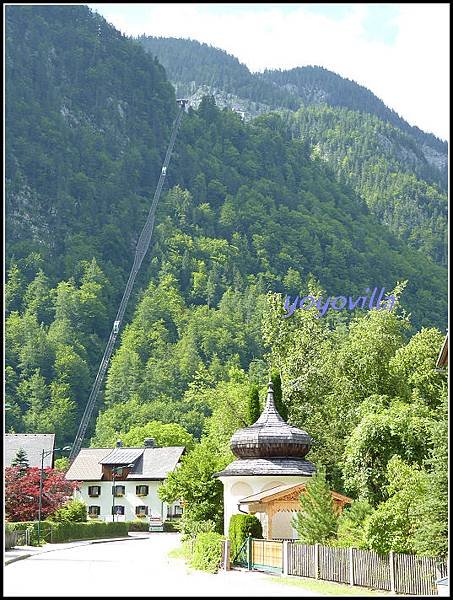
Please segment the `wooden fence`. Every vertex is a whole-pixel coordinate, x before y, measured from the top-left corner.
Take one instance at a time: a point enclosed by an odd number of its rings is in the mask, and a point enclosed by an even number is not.
[[[5,548],[6,550],[14,548],[15,546],[30,545],[30,529],[24,530],[14,530],[10,531],[6,530],[5,533]]]
[[[314,578],[317,576],[317,560],[315,552],[315,546],[298,543],[288,544],[288,554],[287,552],[288,567],[287,572],[290,574]]]
[[[373,551],[355,549],[351,548],[353,584],[358,586],[369,587],[376,589],[391,591],[391,579],[390,556],[386,555],[380,555]]]
[[[316,578],[325,580],[412,595],[438,595],[435,583],[436,579],[447,574],[446,563],[436,558],[391,553],[383,556],[372,551],[349,548],[338,548],[318,545],[309,545],[289,541],[280,543],[286,545],[287,564],[283,566],[284,572],[290,575]]]

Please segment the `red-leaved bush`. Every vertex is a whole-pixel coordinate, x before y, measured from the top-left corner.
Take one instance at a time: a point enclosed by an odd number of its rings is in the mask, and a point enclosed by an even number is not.
[[[38,516],[40,469],[37,467],[27,468],[26,473],[21,476],[21,466],[5,467],[5,511],[7,520],[11,522],[30,521],[37,520]],[[65,480],[65,475],[61,470],[46,468],[43,473],[43,487],[41,516],[43,520],[54,512],[72,498],[73,490],[77,487],[77,483]]]

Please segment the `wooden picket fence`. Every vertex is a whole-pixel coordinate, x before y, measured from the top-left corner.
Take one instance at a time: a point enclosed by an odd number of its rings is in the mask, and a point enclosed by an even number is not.
[[[312,545],[308,545],[300,543],[292,543],[288,545],[288,574],[298,575],[306,577],[315,578],[317,575],[317,561],[315,552],[316,548]]]
[[[338,548],[319,545],[309,545],[289,541],[280,543],[287,543],[287,564],[283,571],[290,575],[316,578],[340,583],[344,583],[410,595],[437,595],[436,579],[447,574],[447,567],[445,561],[435,558],[392,553],[382,556],[373,551],[348,548]]]

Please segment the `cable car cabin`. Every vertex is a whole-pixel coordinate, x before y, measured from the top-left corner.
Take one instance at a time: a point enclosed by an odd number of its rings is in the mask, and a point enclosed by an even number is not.
[[[162,175],[166,175],[166,169],[168,169],[164,166],[163,168],[162,166],[162,172],[161,170]]]
[[[183,106],[186,112],[188,112],[189,102],[189,100],[187,99],[177,99],[176,102],[179,106]]]
[[[114,322],[113,329],[113,331],[116,335],[119,331],[120,321],[118,320]]]

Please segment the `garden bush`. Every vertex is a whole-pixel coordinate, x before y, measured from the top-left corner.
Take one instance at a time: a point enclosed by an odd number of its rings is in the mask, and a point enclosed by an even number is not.
[[[175,532],[179,531],[178,524],[178,522],[168,520],[163,523],[164,532]]]
[[[81,522],[87,522],[87,506],[82,500],[72,499],[67,503],[60,508],[47,519],[54,522],[64,522],[68,523]]]
[[[131,521],[127,522],[128,527],[128,531],[139,532],[149,531],[149,523],[146,519],[146,521],[140,520],[133,520],[135,521]]]
[[[216,573],[220,568],[222,556],[222,545],[225,538],[222,535],[215,532],[204,532],[197,535],[194,545],[193,553],[190,561],[191,567],[212,573]]]
[[[230,555],[232,560],[234,559],[241,546],[249,535],[255,538],[262,538],[262,527],[261,523],[257,517],[253,515],[240,514],[232,515],[230,520],[228,536],[230,541]]]

